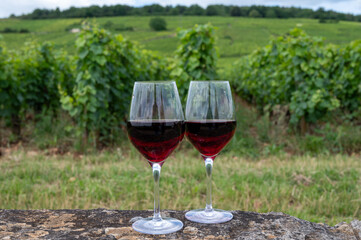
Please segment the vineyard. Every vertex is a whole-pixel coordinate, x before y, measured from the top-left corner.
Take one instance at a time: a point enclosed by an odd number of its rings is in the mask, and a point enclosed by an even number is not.
[[[358,129],[361,95],[361,41],[356,41],[341,47],[325,43],[323,39],[310,36],[300,29],[294,29],[282,36],[274,38],[269,44],[240,59],[225,71],[217,72],[218,52],[214,28],[210,24],[196,25],[192,28],[178,31],[180,43],[173,57],[165,57],[143,48],[136,43],[128,40],[121,35],[115,35],[92,24],[84,23],[82,29],[75,42],[76,51],[74,55],[70,55],[46,42],[41,44],[30,42],[18,50],[8,50],[4,47],[0,47],[0,112],[1,122],[12,134],[3,134],[2,145],[15,143],[23,139],[22,129],[32,121],[35,128],[46,119],[48,126],[56,122],[68,120],[61,128],[61,137],[71,133],[81,147],[89,145],[99,148],[120,143],[122,137],[134,81],[160,80],[176,80],[181,98],[185,100],[190,80],[229,79],[237,95],[257,109],[257,116],[265,116],[270,121],[277,120],[277,114],[281,116],[283,125],[297,135],[311,134],[309,141],[320,142],[324,133],[314,132],[318,129],[333,128],[323,123],[345,122],[350,126]],[[337,145],[348,134],[338,129],[332,129],[339,134],[333,137],[333,145]],[[233,144],[235,146],[245,139],[250,138],[243,130]],[[351,151],[358,151],[358,147],[354,147],[360,140],[356,138],[345,140],[352,142]],[[270,147],[276,149],[281,146],[286,149],[285,142]],[[268,137],[258,136],[261,141],[272,142]],[[344,151],[344,146],[335,146],[336,152]]]
[[[105,30],[89,24],[85,23],[76,41],[76,56],[70,56],[61,51],[55,51],[50,43],[38,44],[34,43],[28,44],[22,49],[18,51],[8,51],[4,48],[0,48],[1,59],[0,66],[0,116],[12,131],[12,139],[21,139],[21,128],[27,118],[30,114],[36,122],[39,117],[47,115],[56,120],[60,109],[65,110],[74,122],[74,130],[83,140],[83,145],[93,143],[98,146],[110,143],[122,132],[121,128],[125,121],[130,101],[133,84],[136,81],[176,79],[182,96],[186,95],[188,85],[191,79],[215,79],[215,65],[217,57],[214,47],[213,28],[209,25],[196,26],[192,29],[179,32],[181,42],[175,58],[170,59],[161,57],[149,51],[143,49],[119,35],[113,35]]]
[[[0,183],[0,208],[20,209],[101,208],[132,209],[149,209],[152,196],[149,187],[153,181],[148,164],[127,140],[124,129],[134,81],[176,80],[182,102],[185,101],[190,80],[229,80],[233,89],[237,119],[237,130],[232,140],[217,158],[214,174],[216,185],[214,197],[215,205],[225,209],[263,212],[280,211],[311,221],[331,224],[360,218],[361,170],[360,166],[361,134],[361,40],[345,43],[345,37],[340,45],[334,45],[297,28],[277,35],[267,44],[249,54],[236,54],[237,61],[219,69],[220,56],[235,52],[236,43],[225,51],[216,43],[225,40],[217,38],[217,30],[212,24],[200,24],[177,32],[178,45],[175,52],[164,54],[149,50],[121,35],[113,33],[93,23],[84,23],[80,32],[72,43],[70,54],[56,43],[30,41],[13,50],[0,41]],[[207,187],[204,180],[204,166],[198,152],[185,140],[164,165],[162,204],[163,208],[181,210],[201,207],[205,201]],[[156,42],[157,48],[169,50],[166,38]],[[248,45],[241,48],[251,49]]]
[[[297,125],[300,121],[304,122],[313,123],[323,119],[331,118],[330,114],[337,110],[341,111],[345,118],[355,118],[360,115],[361,93],[361,41],[355,41],[342,48],[331,45],[326,45],[321,38],[312,38],[299,29],[295,29],[287,34],[272,41],[269,45],[254,52],[250,55],[241,59],[234,67],[230,77],[238,94],[251,103],[259,107],[261,111],[272,111],[275,106],[286,106],[290,124]]]

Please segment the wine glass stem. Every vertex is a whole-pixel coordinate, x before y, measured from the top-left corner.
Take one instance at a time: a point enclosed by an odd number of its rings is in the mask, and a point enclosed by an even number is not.
[[[160,210],[159,191],[159,184],[161,168],[161,165],[157,163],[154,163],[152,166],[153,171],[154,183],[154,210],[153,221],[161,221],[162,219],[160,214]]]
[[[211,158],[207,158],[205,159],[205,163],[207,178],[207,189],[206,206],[205,211],[208,212],[209,212],[213,211],[212,204],[212,175],[213,163],[213,159]]]

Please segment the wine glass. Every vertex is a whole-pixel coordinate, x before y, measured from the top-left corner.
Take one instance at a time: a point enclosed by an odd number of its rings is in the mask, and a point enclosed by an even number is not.
[[[192,210],[187,212],[184,216],[190,221],[202,223],[222,223],[230,220],[234,217],[230,212],[222,210],[213,209],[212,205],[211,190],[211,179],[213,166],[213,162],[217,155],[226,145],[231,139],[235,133],[236,125],[234,106],[230,86],[228,81],[191,81],[187,98],[185,127],[186,129],[186,135],[188,139],[201,154],[205,162],[207,178],[207,190],[206,205],[205,209]]]
[[[147,159],[153,170],[154,184],[154,214],[152,218],[144,218],[133,223],[132,228],[139,232],[149,234],[166,234],[178,231],[183,228],[183,223],[177,219],[171,218],[162,218],[160,214],[159,191],[159,183],[161,168],[165,160],[173,151],[182,140],[184,135],[184,117],[178,93],[177,87],[174,81],[157,81],[153,82],[135,82],[130,110],[129,120],[127,123],[127,130],[129,138],[132,143],[141,154]]]

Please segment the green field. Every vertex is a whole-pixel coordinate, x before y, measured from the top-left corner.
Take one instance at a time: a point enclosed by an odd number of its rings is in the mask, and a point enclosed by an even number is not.
[[[138,42],[146,48],[155,51],[164,56],[172,56],[172,52],[176,49],[178,42],[176,34],[178,28],[189,28],[196,24],[204,24],[209,22],[217,27],[216,34],[220,57],[220,67],[230,64],[240,56],[244,55],[249,53],[258,47],[264,46],[272,37],[281,35],[293,28],[298,27],[303,29],[312,36],[317,36],[324,37],[327,42],[341,45],[360,38],[361,34],[361,24],[356,22],[341,22],[337,24],[319,24],[318,20],[304,19],[260,19],[225,17],[164,17],[168,25],[168,31],[158,32],[151,31],[148,24],[151,17],[136,17],[111,17],[95,19],[95,21],[102,25],[109,21],[113,22],[114,26],[130,26],[134,28],[134,31],[128,31],[118,32],[130,39]],[[79,23],[81,19],[30,20],[29,20],[9,19],[0,19],[0,29],[7,27],[19,30],[24,27],[32,33],[26,34],[3,34],[4,41],[10,49],[16,49],[20,47],[27,41],[32,40],[53,42],[57,48],[64,47],[71,55],[74,50],[74,41],[77,35],[64,31],[68,26],[74,23]]]
[[[214,167],[213,201],[216,208],[262,212],[279,211],[311,221],[327,223],[333,225],[342,221],[348,221],[361,217],[361,186],[359,157],[331,156],[324,155],[317,157],[294,157],[287,155],[262,159],[257,161],[228,153],[224,153],[216,159]],[[90,155],[53,156],[32,150],[15,151],[3,157],[0,163],[0,208],[13,209],[53,209],[72,208],[153,209],[153,186],[150,166],[134,149],[129,147]],[[206,190],[204,164],[197,152],[184,149],[171,156],[163,166],[161,182],[161,208],[184,210],[205,207]]]

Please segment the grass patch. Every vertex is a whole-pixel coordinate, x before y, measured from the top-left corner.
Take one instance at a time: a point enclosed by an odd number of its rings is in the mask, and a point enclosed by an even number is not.
[[[231,152],[220,155],[216,160],[214,170],[213,199],[215,208],[263,212],[280,211],[310,221],[327,223],[333,225],[342,221],[349,221],[361,215],[360,203],[361,189],[361,169],[358,157],[320,155],[316,158],[308,156],[296,157],[287,156],[257,160],[234,156]],[[150,167],[133,148],[119,149],[112,151],[106,151],[98,154],[69,156],[48,156],[41,152],[27,151],[19,151],[11,153],[0,159],[0,208],[11,209],[51,209],[74,208],[88,209],[101,207],[115,209],[151,209],[153,204],[152,195],[153,185]],[[170,157],[163,167],[161,182],[161,208],[182,210],[204,207],[206,192],[204,164],[196,152],[183,147],[183,149]]]

